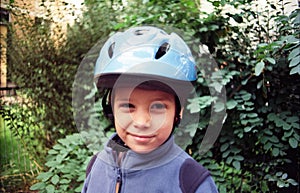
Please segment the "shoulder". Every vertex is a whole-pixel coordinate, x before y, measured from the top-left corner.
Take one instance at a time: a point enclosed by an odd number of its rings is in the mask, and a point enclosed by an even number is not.
[[[88,176],[93,166],[95,161],[96,161],[97,155],[98,157],[99,152],[95,154],[91,157],[91,158],[87,166],[86,171],[86,178]]]
[[[213,193],[217,192],[217,190],[214,182],[210,175],[210,172],[204,167],[193,159],[191,158],[187,158],[183,163],[180,169],[179,179],[180,185],[182,192],[187,193],[204,192],[208,193],[212,192]]]
[[[216,185],[212,177],[210,176],[208,176],[202,183],[195,192],[196,193],[218,193],[218,190]]]

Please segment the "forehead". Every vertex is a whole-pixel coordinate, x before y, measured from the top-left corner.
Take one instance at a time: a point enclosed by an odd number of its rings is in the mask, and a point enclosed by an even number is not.
[[[161,100],[166,99],[170,100],[174,99],[174,95],[170,93],[159,90],[153,89],[145,89],[137,87],[115,87],[113,91],[113,98],[122,99],[129,99],[136,98],[140,100],[147,99],[157,99]]]
[[[151,81],[145,81],[141,83],[137,84],[132,84],[132,82],[126,82],[128,81],[121,82],[117,84],[113,87],[113,91],[117,89],[124,88],[128,89],[129,90],[133,90],[138,89],[146,91],[159,91],[167,93],[175,96],[176,94],[174,90],[168,85],[162,82],[153,80],[149,80]]]

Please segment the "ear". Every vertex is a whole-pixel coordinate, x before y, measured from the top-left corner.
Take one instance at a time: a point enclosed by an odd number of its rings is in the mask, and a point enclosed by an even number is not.
[[[183,118],[183,115],[184,107],[182,107],[179,114],[181,119]]]
[[[175,115],[174,124],[176,126],[178,126],[180,124],[183,114],[184,107],[183,109],[182,107],[179,113]]]

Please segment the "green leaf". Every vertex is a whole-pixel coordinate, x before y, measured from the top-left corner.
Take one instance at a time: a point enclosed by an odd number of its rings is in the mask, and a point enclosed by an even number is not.
[[[299,64],[300,64],[300,55],[296,57],[295,57],[290,61],[289,66],[289,67],[293,67]]]
[[[297,47],[291,51],[288,57],[288,60],[290,60],[296,57],[296,56],[300,55],[300,47]]]
[[[285,130],[289,130],[293,127],[291,125],[285,122],[283,124],[283,129]]]
[[[82,184],[73,191],[77,192],[81,192],[83,187],[83,183],[80,183]]]
[[[222,145],[220,149],[221,152],[225,152],[223,151],[227,150],[228,146],[229,148],[229,143],[226,143]]]
[[[246,133],[251,131],[254,126],[253,124],[252,126],[248,126],[244,128],[244,130]]]
[[[58,153],[58,151],[51,149],[48,151],[48,154],[53,154],[51,155],[56,154]]]
[[[251,94],[250,93],[246,93],[241,96],[244,101],[248,101],[251,97]]]
[[[299,42],[299,38],[298,40],[294,35],[286,35],[288,36],[283,36],[282,39],[283,41],[287,41],[285,42],[291,44],[298,43]]]
[[[274,121],[279,118],[278,117],[275,113],[269,113],[267,117],[269,121]]]
[[[259,116],[258,115],[257,113],[251,113],[247,114],[247,117],[251,118],[255,118]]]
[[[289,179],[286,181],[294,186],[297,186],[299,184],[293,179]]]
[[[279,148],[273,148],[272,151],[273,156],[277,157],[279,154]]]
[[[53,149],[58,150],[65,149],[65,147],[59,144],[57,144],[53,146]]]
[[[46,188],[47,193],[54,193],[55,191],[55,187],[54,186],[50,184],[50,186],[49,184]]]
[[[59,180],[59,176],[58,175],[54,175],[51,179],[51,181],[55,186],[57,184]]]
[[[72,181],[69,179],[62,179],[62,181],[61,179],[59,183],[62,184],[68,184]]]
[[[262,61],[261,61],[257,63],[255,67],[255,75],[258,76],[261,74],[265,66],[265,63]]]
[[[237,170],[240,170],[241,166],[239,161],[235,161],[234,160],[233,165]]]
[[[277,181],[277,185],[280,189],[281,188],[285,187],[285,183],[282,181]]]
[[[225,108],[225,104],[221,102],[218,102],[213,105],[215,112],[220,112],[224,110]]]
[[[244,159],[244,157],[240,155],[236,155],[235,157],[234,155],[234,159],[239,161],[243,161]]]
[[[262,144],[265,144],[268,140],[269,137],[263,136],[260,140]]]
[[[270,141],[274,143],[278,143],[279,141],[279,139],[277,137],[273,135],[273,136],[269,138]]]
[[[233,158],[234,157],[231,156],[227,157],[226,162],[228,164],[230,164],[232,162]]]
[[[268,142],[265,144],[264,145],[264,149],[266,150],[270,150],[271,146],[272,148],[272,143]]]
[[[284,139],[288,138],[294,133],[292,129],[291,130],[284,132],[283,140]]]
[[[201,27],[199,30],[199,32],[204,32],[208,31],[208,28],[204,26],[205,27]]]
[[[31,186],[30,189],[31,190],[41,190],[45,188],[46,186],[47,185],[43,182],[38,182],[40,183],[37,183]]]
[[[228,150],[226,151],[222,154],[222,157],[225,158],[229,155],[230,151]]]
[[[283,126],[285,123],[285,121],[280,118],[278,118],[274,120],[275,123],[277,127],[283,127]]]
[[[298,141],[294,138],[289,138],[289,143],[292,148],[297,148],[298,144]]]
[[[272,64],[276,64],[276,60],[274,58],[268,57],[266,58],[265,58],[268,62]]]
[[[187,108],[188,109],[190,110],[190,113],[196,113],[200,111],[201,109],[200,110],[200,105],[199,104],[195,102],[195,100],[193,100],[193,102],[188,105]]]
[[[224,86],[220,83],[216,81],[215,81],[211,84],[209,85],[214,88],[217,92],[221,92],[221,91],[223,87]]]
[[[249,80],[248,78],[244,80],[240,83],[243,85],[246,85]]]
[[[76,181],[79,182],[84,182],[85,178],[86,178],[86,174],[84,173],[81,174],[83,175],[80,175]]]
[[[285,173],[281,176],[281,179],[285,180],[286,178],[287,180],[288,175],[289,174]]]
[[[300,74],[300,64],[291,69],[290,74],[291,75],[296,74],[296,73]]]
[[[260,89],[263,84],[263,80],[262,80],[258,82],[257,85],[257,89]]]
[[[53,174],[52,172],[42,172],[44,173],[40,173],[37,177],[38,180],[42,180],[44,182],[48,180]]]
[[[49,161],[45,163],[46,166],[51,167],[55,167],[59,165],[60,163],[56,161]]]
[[[227,109],[230,109],[228,110],[235,108],[236,107],[238,103],[234,100],[230,99],[232,100],[227,101],[226,104]]]
[[[293,116],[292,117],[288,117],[286,120],[287,122],[292,123],[299,121],[299,117]]]

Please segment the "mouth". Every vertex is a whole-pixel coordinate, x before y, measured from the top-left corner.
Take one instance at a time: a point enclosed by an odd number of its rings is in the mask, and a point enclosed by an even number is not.
[[[155,134],[145,135],[136,134],[127,132],[128,134],[134,137],[139,138],[143,138],[148,139],[146,138],[151,138],[155,137]]]
[[[127,135],[131,137],[136,143],[141,144],[147,144],[151,142],[154,138],[157,135],[153,134],[144,135],[132,133],[127,132]]]

